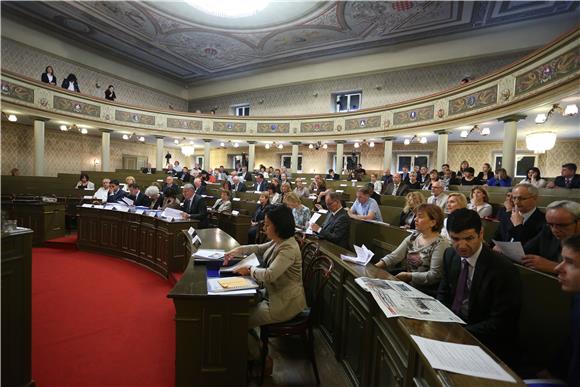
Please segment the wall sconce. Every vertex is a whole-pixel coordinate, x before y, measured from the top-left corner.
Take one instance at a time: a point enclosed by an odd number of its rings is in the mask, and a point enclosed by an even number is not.
[[[12,122],[16,122],[17,120],[17,116],[13,114],[9,114],[11,115],[8,115],[8,121]]]
[[[264,103],[264,99],[260,99],[258,102],[258,104],[263,104]]]
[[[383,89],[383,86],[381,85],[377,85],[376,84],[375,89],[379,91]]]
[[[100,165],[100,160],[98,159],[94,159],[94,166],[96,167]]]
[[[491,132],[489,127],[480,128],[478,125],[474,125],[469,131],[465,130],[461,131],[460,136],[460,137],[465,138],[466,138],[473,133],[478,133],[482,136],[486,136],[490,134]]]
[[[95,84],[95,86],[98,90],[99,88],[100,90],[101,86],[99,82],[98,80]]]

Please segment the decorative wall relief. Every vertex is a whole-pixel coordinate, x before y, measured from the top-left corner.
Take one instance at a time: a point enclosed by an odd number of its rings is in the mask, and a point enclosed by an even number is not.
[[[352,130],[370,128],[374,128],[381,127],[381,116],[371,116],[367,117],[363,117],[352,119],[345,119],[345,126],[346,130]]]
[[[485,107],[496,104],[497,102],[497,93],[498,89],[497,85],[495,85],[486,89],[478,91],[474,93],[450,100],[449,105],[449,115],[453,115],[467,112],[468,111]]]
[[[304,133],[312,133],[325,132],[329,132],[334,130],[334,121],[321,121],[317,122],[311,122],[301,123],[301,132]]]
[[[151,115],[147,115],[138,113],[116,110],[115,113],[115,120],[125,122],[147,125],[155,125],[155,116]]]
[[[58,96],[54,96],[53,101],[53,105],[55,109],[95,117],[100,117],[100,106],[74,100]]]
[[[34,101],[34,89],[29,88],[18,85],[8,81],[2,80],[1,83],[1,92],[3,96],[14,98],[23,101],[31,103],[35,102]]]
[[[393,125],[399,125],[412,123],[429,120],[433,119],[434,115],[434,105],[429,105],[431,106],[427,106],[415,109],[408,110],[394,113],[393,120]]]
[[[544,85],[555,81],[575,72],[580,66],[580,56],[577,49],[573,49],[533,69],[516,77],[515,94],[516,96],[539,88]]]
[[[221,122],[214,122],[213,125],[213,130],[219,132],[238,133],[242,133],[246,131],[246,123],[244,122],[223,122],[219,121]]]
[[[283,134],[286,134],[290,132],[290,124],[288,123],[258,123],[257,128],[257,132],[260,133]]]
[[[167,128],[188,129],[192,130],[201,131],[202,129],[202,121],[200,120],[176,119],[178,118],[167,118]]]

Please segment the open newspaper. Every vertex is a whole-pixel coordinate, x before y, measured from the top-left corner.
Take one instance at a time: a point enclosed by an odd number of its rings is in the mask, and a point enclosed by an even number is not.
[[[362,277],[355,280],[364,290],[369,291],[387,318],[398,317],[403,317],[427,321],[450,322],[465,324],[465,322],[457,316],[450,310],[437,300],[430,296],[425,294],[409,285],[401,281],[384,280]]]

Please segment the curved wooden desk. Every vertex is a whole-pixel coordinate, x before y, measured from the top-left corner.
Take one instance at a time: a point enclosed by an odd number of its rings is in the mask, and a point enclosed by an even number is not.
[[[197,228],[198,220],[177,220],[172,222],[162,219],[140,214],[92,208],[78,207],[78,246],[80,250],[94,251],[131,260],[146,267],[167,278],[170,272],[182,272],[186,264],[184,244],[184,236],[182,232],[192,226]]]

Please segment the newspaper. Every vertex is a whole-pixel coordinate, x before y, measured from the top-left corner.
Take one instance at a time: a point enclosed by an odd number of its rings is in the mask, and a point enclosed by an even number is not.
[[[400,295],[404,297],[421,298],[432,298],[432,297],[416,289],[410,285],[402,281],[377,279],[366,277],[359,277],[354,280],[364,290],[369,292],[372,287],[395,291]]]

